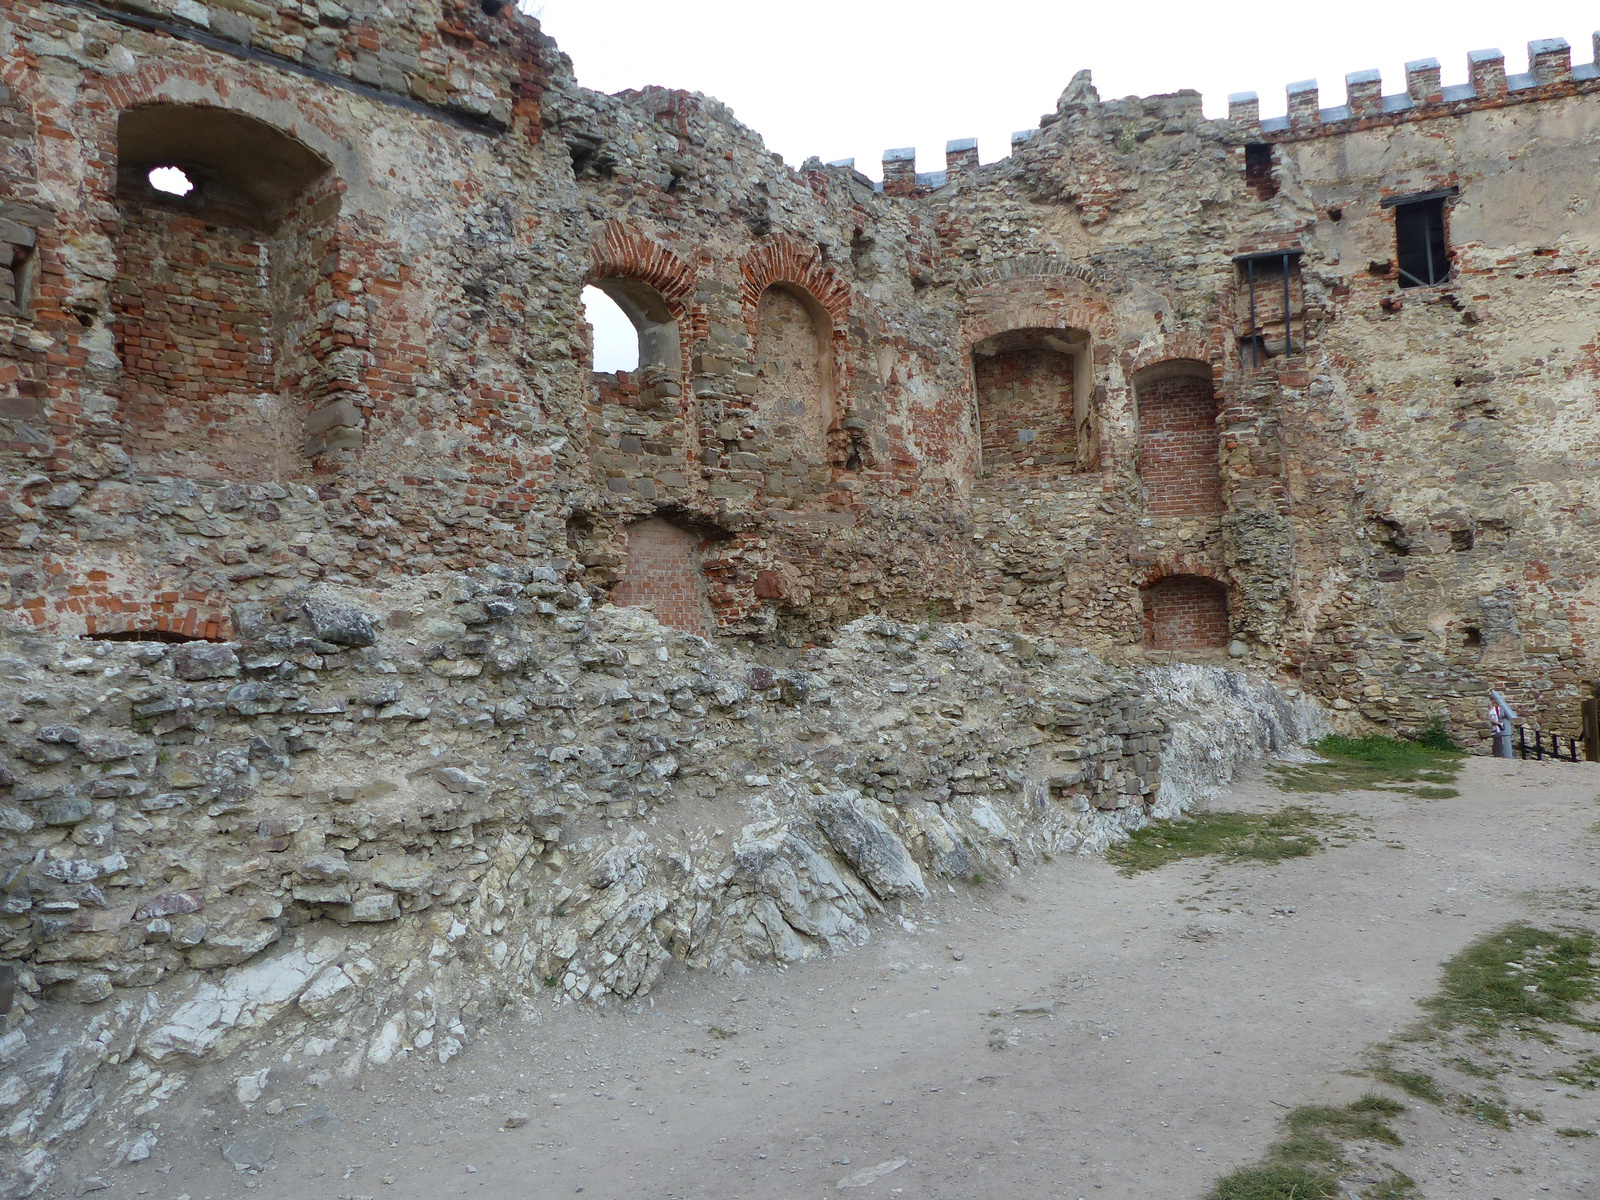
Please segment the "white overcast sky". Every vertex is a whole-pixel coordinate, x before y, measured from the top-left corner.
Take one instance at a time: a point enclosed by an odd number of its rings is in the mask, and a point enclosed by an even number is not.
[[[1006,155],[1011,131],[1034,127],[1078,69],[1088,67],[1103,98],[1198,89],[1209,116],[1225,116],[1229,92],[1257,91],[1264,117],[1285,112],[1285,84],[1316,77],[1323,107],[1344,103],[1344,74],[1379,67],[1386,94],[1404,91],[1404,62],[1434,56],[1441,61],[1445,85],[1466,81],[1466,52],[1493,46],[1505,51],[1508,73],[1526,70],[1526,42],[1559,35],[1572,43],[1574,63],[1593,60],[1592,33],[1600,24],[1600,4],[1532,0],[1511,4],[1466,0],[1406,0],[1391,4],[1286,2],[1077,4],[1028,0],[918,0],[812,0],[766,3],[755,0],[523,0],[573,60],[579,83],[608,93],[653,84],[707,93],[722,100],[792,166],[815,154],[825,160],[854,157],[858,169],[878,179],[883,149],[915,145],[921,172],[941,169],[946,140],[976,136],[985,163]]]

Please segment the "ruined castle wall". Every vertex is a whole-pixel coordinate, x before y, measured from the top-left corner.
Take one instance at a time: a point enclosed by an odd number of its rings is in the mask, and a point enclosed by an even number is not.
[[[229,631],[233,603],[278,592],[291,579],[362,579],[566,552],[564,497],[589,480],[581,437],[583,400],[576,273],[556,268],[580,238],[563,229],[571,175],[564,149],[552,178],[536,117],[543,69],[535,36],[514,13],[409,11],[399,26],[374,34],[377,10],[344,20],[332,5],[318,30],[359,45],[342,69],[359,77],[370,54],[388,56],[430,18],[435,62],[474,99],[385,76],[356,92],[122,18],[78,7],[8,5],[6,72],[28,154],[19,157],[6,212],[13,241],[33,239],[38,268],[25,310],[6,317],[9,368],[0,409],[7,469],[0,604],[36,626],[76,633],[138,628]],[[261,123],[325,164],[324,182],[290,199],[288,214],[263,233],[171,215],[155,246],[150,207],[127,199],[119,173],[118,116],[147,111],[222,111]],[[193,478],[218,483],[204,509],[190,505]],[[46,77],[29,65],[43,56],[57,67]],[[177,148],[205,163],[207,147]],[[440,204],[441,189],[463,200]]]

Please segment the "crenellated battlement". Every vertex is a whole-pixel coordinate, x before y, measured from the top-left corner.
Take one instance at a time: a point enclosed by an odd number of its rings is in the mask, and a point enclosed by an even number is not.
[[[1505,57],[1499,49],[1476,50],[1467,54],[1467,83],[1446,86],[1441,83],[1442,68],[1438,58],[1416,59],[1405,64],[1405,91],[1384,95],[1381,72],[1375,69],[1355,71],[1345,75],[1345,104],[1321,108],[1319,84],[1314,78],[1291,83],[1286,86],[1287,112],[1281,117],[1261,119],[1257,92],[1242,92],[1229,95],[1229,120],[1241,133],[1257,133],[1271,141],[1325,132],[1342,132],[1380,122],[1395,122],[1453,114],[1479,108],[1551,98],[1600,86],[1600,32],[1592,35],[1592,61],[1573,66],[1570,44],[1563,38],[1537,39],[1527,44],[1527,71],[1508,76]]]
[[[1405,91],[1385,95],[1379,69],[1354,70],[1344,76],[1345,104],[1322,108],[1318,80],[1306,79],[1286,84],[1287,114],[1262,120],[1258,93],[1250,91],[1229,94],[1227,120],[1238,134],[1275,141],[1345,132],[1379,123],[1395,123],[1457,114],[1474,109],[1541,100],[1600,89],[1600,30],[1591,36],[1591,61],[1573,65],[1570,44],[1563,38],[1536,39],[1527,43],[1527,71],[1507,75],[1505,55],[1498,49],[1474,50],[1467,55],[1467,83],[1444,86],[1438,58],[1423,58],[1405,63]],[[878,189],[894,196],[940,188],[979,167],[978,144],[974,137],[947,141],[944,170],[917,172],[915,146],[886,150],[882,157],[883,183]],[[1014,132],[1010,138],[1010,153],[1028,144],[1055,115],[1047,114],[1040,127]],[[832,167],[854,169],[854,158],[827,163]],[[1089,72],[1080,72],[1080,79],[1087,85]],[[1197,93],[1182,93],[1197,103]]]

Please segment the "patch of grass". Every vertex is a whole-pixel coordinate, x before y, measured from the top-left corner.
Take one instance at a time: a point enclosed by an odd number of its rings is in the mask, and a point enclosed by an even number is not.
[[[1511,1124],[1509,1113],[1504,1106],[1491,1099],[1469,1095],[1462,1095],[1458,1100],[1457,1109],[1464,1114],[1471,1115],[1482,1124],[1491,1124],[1503,1129],[1509,1129]]]
[[[1559,1021],[1591,1029],[1595,1024],[1580,1017],[1575,1006],[1595,999],[1600,992],[1600,967],[1595,962],[1596,940],[1589,932],[1543,930],[1518,922],[1481,937],[1445,963],[1441,991],[1422,1003],[1432,1012],[1433,1023],[1442,1029],[1468,1025],[1481,1037],[1491,1036],[1506,1028],[1548,1040],[1545,1025]]]
[[[1554,1129],[1555,1135],[1570,1138],[1590,1138],[1598,1136],[1594,1130],[1568,1127]]]
[[[1285,1119],[1285,1124],[1294,1138],[1316,1138],[1327,1137],[1347,1141],[1366,1140],[1400,1147],[1401,1140],[1384,1118],[1405,1111],[1404,1106],[1385,1097],[1370,1094],[1343,1108],[1320,1106],[1302,1106],[1291,1111]]]
[[[1445,1060],[1445,1065],[1450,1066],[1466,1074],[1480,1078],[1491,1079],[1498,1077],[1498,1073],[1494,1068],[1482,1065],[1464,1057],[1457,1056]]]
[[[1564,1083],[1589,1089],[1600,1087],[1600,1055],[1591,1055],[1578,1061],[1568,1068],[1560,1068],[1554,1071],[1551,1077]]]
[[[1387,1165],[1391,1172],[1389,1178],[1364,1193],[1370,1200],[1404,1200],[1415,1195],[1417,1188],[1416,1182],[1412,1177]]]
[[[1213,855],[1230,860],[1272,863],[1312,854],[1322,847],[1315,830],[1335,828],[1341,824],[1337,816],[1298,806],[1291,806],[1271,813],[1199,812],[1178,819],[1155,821],[1134,832],[1128,840],[1107,850],[1108,859],[1126,876],[1157,868],[1178,860]]]
[[[1376,1068],[1373,1072],[1374,1078],[1391,1084],[1420,1099],[1434,1103],[1443,1103],[1445,1095],[1431,1075],[1424,1072],[1400,1070],[1386,1064]]]
[[[1318,763],[1276,766],[1279,786],[1288,791],[1327,793],[1350,790],[1391,790],[1430,799],[1448,799],[1460,794],[1447,785],[1453,783],[1465,752],[1454,746],[1440,727],[1438,739],[1425,734],[1426,740],[1406,741],[1377,736],[1354,739],[1333,735],[1321,739],[1314,748],[1326,761]]]
[[[1327,1200],[1338,1195],[1338,1183],[1333,1177],[1298,1165],[1273,1164],[1264,1166],[1240,1168],[1219,1180],[1209,1194],[1209,1200]]]
[[[1342,1142],[1367,1141],[1396,1147],[1403,1143],[1386,1119],[1406,1110],[1403,1104],[1381,1095],[1369,1094],[1344,1107],[1304,1106],[1292,1110],[1284,1119],[1285,1135],[1270,1148],[1265,1162],[1233,1170],[1214,1185],[1207,1200],[1324,1200],[1340,1195],[1339,1176],[1345,1165]],[[1414,1190],[1414,1181],[1394,1170],[1370,1195],[1400,1200]]]

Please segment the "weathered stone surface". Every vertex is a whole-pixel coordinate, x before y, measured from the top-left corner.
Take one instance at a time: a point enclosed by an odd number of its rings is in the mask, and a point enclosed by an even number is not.
[[[304,607],[317,638],[341,646],[360,647],[372,645],[376,640],[373,616],[355,607],[337,603],[324,597],[315,597],[306,601]]]
[[[231,646],[194,643],[179,647],[171,655],[172,670],[176,678],[189,681],[216,679],[238,675],[239,666],[236,653]]]
[[[926,890],[920,871],[901,841],[883,822],[873,803],[852,790],[832,794],[813,800],[811,808],[828,839],[879,897],[885,899],[907,895],[924,896]]]
[[[146,1058],[159,1063],[170,1057],[197,1059],[216,1048],[231,1032],[263,1025],[299,996],[322,965],[314,951],[291,950],[283,955],[242,966],[223,976],[220,983],[202,982],[193,994],[139,1041],[139,1050]]]

